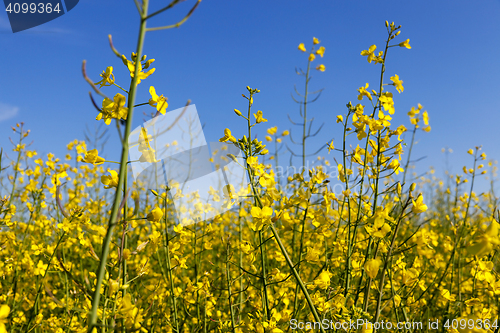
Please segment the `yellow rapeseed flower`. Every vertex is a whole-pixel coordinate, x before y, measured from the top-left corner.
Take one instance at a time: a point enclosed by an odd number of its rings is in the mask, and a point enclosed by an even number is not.
[[[373,51],[375,51],[377,47],[376,45],[372,45],[368,50],[363,50],[361,53],[362,56],[367,56],[367,60],[370,64],[376,57]]]
[[[151,59],[142,64],[140,64],[139,69],[139,74],[137,80],[137,85],[143,80],[148,77],[155,72],[155,68],[150,69],[147,73],[142,70],[148,69],[151,64],[155,61],[155,59]],[[132,61],[126,59],[125,55],[122,55],[122,61],[127,67],[130,73],[131,78],[133,78],[135,73],[135,68],[137,59],[136,58],[136,54],[132,52]],[[145,56],[142,58],[144,59],[147,57]]]
[[[326,271],[321,272],[317,279],[314,280],[314,284],[323,290],[326,290],[330,284],[330,280],[332,275],[331,273],[325,270]]]
[[[376,277],[380,267],[381,263],[379,259],[371,259],[367,260],[364,266],[365,271],[370,278],[373,279]]]
[[[429,125],[429,118],[427,110],[426,112],[425,110],[422,114],[422,119],[425,125]]]
[[[138,149],[142,154],[139,159],[140,162],[156,163],[157,162],[156,158],[156,154],[155,150],[151,147],[150,141],[152,137],[151,135],[148,135],[146,127],[142,127],[139,138],[139,145]]]
[[[380,101],[385,111],[387,111],[391,114],[394,114],[395,111],[393,98],[393,94],[389,92],[385,92],[387,93],[382,93],[381,98],[380,96]]]
[[[93,149],[93,150],[88,151],[82,161],[86,163],[89,163],[95,165],[99,165],[104,163],[105,161],[105,159],[99,156],[98,155],[98,151],[97,149]]]
[[[332,139],[331,143],[328,144],[327,142],[327,145],[328,153],[330,153],[330,151],[334,149],[333,141]]]
[[[467,247],[467,250],[470,254],[475,255],[478,257],[481,257],[488,253],[492,250],[494,245],[498,245],[499,242],[498,237],[498,224],[496,221],[492,221],[488,227],[483,233],[476,237],[474,245]]]
[[[274,135],[277,131],[277,126],[273,127],[272,127],[267,130],[267,133],[270,135]]]
[[[157,206],[147,215],[147,220],[153,222],[159,222],[163,216],[163,213],[161,209]]]
[[[370,92],[366,90],[369,86],[369,85],[367,82],[366,85],[364,87],[360,87],[357,91],[359,92],[358,99],[358,100],[362,100],[364,95],[365,96],[368,97],[369,100],[372,100],[372,97]]]
[[[409,43],[410,39],[408,39],[400,43],[399,44],[400,47],[406,47],[407,49],[411,49],[411,47]]]
[[[234,143],[237,142],[236,138],[233,137],[230,130],[227,127],[224,131],[224,137],[220,138],[219,141],[220,142],[225,142],[230,141]]]
[[[426,211],[428,208],[423,202],[423,198],[422,194],[419,194],[416,200],[414,200],[412,199],[413,206],[412,207],[412,211],[416,214],[418,214]]]
[[[400,165],[400,163],[398,159],[394,159],[389,165],[388,167],[393,169],[396,175],[400,174],[399,173],[399,172],[403,172],[404,170]]]
[[[370,226],[365,226],[366,231],[373,237],[382,238],[386,236],[391,230],[391,226],[386,222],[386,218],[388,221],[393,219],[388,215],[387,206],[385,210],[381,207],[378,207],[373,217],[369,218],[369,222],[370,221],[374,223]]]
[[[322,58],[323,56],[325,51],[325,47],[323,46],[321,46],[316,52],[316,54],[321,56]]]
[[[101,88],[104,86],[112,86],[115,80],[113,72],[112,74],[113,68],[112,66],[108,66],[105,71],[104,70],[102,74],[99,75],[102,77],[102,80],[94,84],[96,85],[100,85],[99,88]]]
[[[267,122],[267,119],[263,118],[263,112],[259,110],[259,112],[258,110],[256,115],[254,112],[254,116],[256,119],[256,123]]]
[[[404,89],[403,84],[402,86],[403,81],[399,79],[399,77],[397,74],[389,78],[391,79],[389,80],[393,81],[393,85],[395,86],[399,93],[400,93],[405,90]]]
[[[7,333],[6,326],[4,325],[8,322],[7,318],[10,312],[10,307],[7,305],[5,304],[0,306],[0,333]]]
[[[255,231],[261,230],[263,226],[270,222],[273,211],[269,206],[265,206],[261,209],[260,207],[253,206],[251,210],[251,214],[254,220],[252,226],[251,224],[251,228]]]
[[[109,171],[110,175],[102,175],[101,178],[101,182],[105,185],[105,189],[107,189],[118,186],[118,173],[114,170],[109,170],[108,168],[108,173]]]
[[[252,217],[256,218],[257,219],[268,219],[271,217],[272,213],[272,208],[268,207],[269,206],[265,206],[261,209],[260,207],[253,206],[255,207],[252,207],[251,212]]]
[[[96,118],[97,121],[104,119],[106,125],[110,124],[112,119],[127,119],[128,113],[128,108],[124,106],[126,102],[126,98],[118,92],[112,100],[108,98],[105,98],[102,103],[102,109]]]
[[[159,113],[164,114],[166,113],[166,108],[168,107],[167,98],[162,95],[158,96],[156,93],[155,88],[151,85],[149,91],[152,97],[149,100],[149,105],[156,108]]]

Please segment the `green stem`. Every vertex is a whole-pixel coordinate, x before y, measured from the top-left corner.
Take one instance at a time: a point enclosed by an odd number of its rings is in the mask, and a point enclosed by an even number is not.
[[[417,126],[416,124],[415,126],[412,135],[411,143],[409,147],[408,154],[407,163],[406,161],[405,167],[403,173],[403,177],[401,185],[403,189],[404,185],[405,187],[405,182],[408,169],[410,162],[410,160],[412,149],[414,142]]]
[[[8,203],[5,206],[7,209],[4,214],[3,218],[4,220],[10,210],[10,206],[13,200],[14,193],[16,188],[19,167],[22,151],[22,149],[19,149],[19,150],[16,162],[14,166],[14,176],[12,184],[11,194],[10,194]],[[19,134],[20,132],[20,139],[19,144],[20,148],[22,146],[23,136],[23,129],[22,125]]]
[[[240,288],[239,295],[239,299],[238,304],[239,302],[238,324],[242,323],[241,322],[241,316],[243,308],[243,294],[244,290],[243,285],[243,272],[241,268],[242,266],[243,268],[243,252],[240,247],[240,249],[239,254],[239,265],[240,269],[239,273],[240,275],[239,280]],[[239,236],[239,245],[241,246],[243,242],[242,235],[242,222],[241,215],[240,213],[238,218],[239,222],[239,228],[238,232]],[[241,210],[242,204],[240,201],[239,206],[239,211],[241,214]]]
[[[167,218],[166,215],[164,219],[165,223],[165,233],[166,245],[165,249],[167,262],[167,268],[169,277],[170,285],[169,285],[171,296],[172,302],[172,306],[174,310],[174,318],[175,332],[178,333],[179,331],[178,317],[176,299],[174,285],[172,270],[170,254],[169,240],[167,230]],[[165,211],[167,211],[167,200],[166,196],[164,200],[165,204]]]
[[[356,222],[353,229],[352,240],[349,244],[353,243],[356,238],[356,234],[362,205],[362,194],[363,188],[362,188],[367,167],[367,157],[371,130],[368,128],[368,136],[367,134],[363,166],[363,174],[361,180],[359,198]],[[381,108],[380,96],[382,95],[383,83],[387,53],[389,46],[389,42],[391,39],[392,32],[390,32],[386,44],[384,52],[380,75],[378,100],[374,107],[371,118],[375,118],[376,110]],[[372,215],[374,215],[377,207],[378,189],[378,185],[380,174],[380,143],[381,133],[379,129],[377,139],[377,169],[374,194],[374,199],[372,207]],[[358,284],[358,288],[361,286],[364,275],[364,268],[361,274],[360,280]],[[347,295],[350,281],[348,280],[346,284],[346,289],[345,293],[347,302]],[[350,258],[352,254],[350,251],[348,254],[349,262],[347,269],[350,273]],[[370,290],[366,291],[369,295]],[[365,295],[365,299],[369,299],[367,298]],[[357,292],[359,292],[359,288]]]
[[[305,224],[307,215],[308,207],[307,207],[304,212],[304,216],[302,222],[302,227],[301,234],[299,251],[298,256],[298,262],[296,266],[297,271],[300,271],[300,264],[302,260],[303,244],[304,240],[305,228]],[[297,307],[298,303],[298,290],[299,286],[297,285],[295,291],[293,312],[296,316]],[[309,206],[310,199],[308,199],[307,204]]]
[[[306,154],[307,124],[307,105],[308,89],[308,85],[310,78],[309,76],[310,68],[311,61],[308,61],[308,65],[306,75],[305,90],[304,101],[303,106],[304,104],[303,123],[303,127],[302,148],[302,165],[304,171],[305,165]]]
[[[282,253],[298,284],[306,299],[311,311],[312,312],[316,322],[321,322],[321,318],[319,316],[310,296],[305,286],[294,266],[285,248],[273,223],[271,222],[270,227],[275,238]],[[325,333],[325,331],[322,325],[320,325],[320,332]]]
[[[49,259],[48,264],[41,281],[36,296],[32,310],[34,315],[31,315],[27,325],[29,329],[29,326],[32,320],[36,315],[36,311],[41,290],[44,285],[44,282],[50,267],[51,262],[54,256],[66,233],[64,230],[56,245]]]
[[[384,285],[385,278],[385,274],[387,270],[392,254],[396,240],[397,235],[404,215],[401,214],[394,231],[390,245],[384,265],[381,275],[379,286],[378,290],[379,290],[378,300],[377,298],[376,312],[374,322],[377,322],[379,318],[381,310],[380,307],[382,301]],[[409,199],[403,208],[403,212],[409,204]]]
[[[226,253],[226,274],[228,293],[228,299],[230,311],[231,319],[231,324],[232,332],[235,333],[235,319],[231,295],[232,291],[231,290],[231,278],[229,268],[229,262],[230,252],[229,254],[230,246],[228,242]]]
[[[321,320],[309,294],[305,286],[293,264],[285,247],[273,223],[272,220],[269,226],[284,257],[303,293],[312,312],[316,322],[320,322]],[[255,205],[262,209],[263,205],[259,195],[257,191],[253,179],[253,175],[250,167],[247,163],[247,170],[250,182],[252,189],[254,195]],[[248,144],[246,154],[247,158],[251,156],[252,149],[251,130],[251,125],[249,120],[248,121],[248,134],[249,132]],[[248,119],[250,118],[251,103],[249,102],[248,115]],[[325,333],[324,328],[320,324],[320,332]],[[252,100],[253,93],[251,91],[249,101]],[[260,241],[261,247],[262,249],[262,241]]]
[[[259,229],[259,239],[261,259],[262,271],[262,279],[264,295],[263,300],[263,304],[266,314],[267,320],[270,320],[269,299],[268,297],[267,278],[265,256],[264,251],[265,253],[265,246],[263,243],[263,231]]]
[[[122,144],[122,151],[119,176],[117,188],[113,204],[111,215],[108,222],[108,228],[103,242],[101,258],[97,274],[97,279],[88,326],[88,332],[91,333],[97,325],[97,318],[100,299],[100,290],[104,278],[109,251],[115,225],[115,221],[118,215],[121,201],[121,193],[120,191],[123,187],[127,172],[128,150],[129,149],[128,138],[132,125],[133,111],[137,88],[137,82],[141,65],[140,59],[142,58],[142,54],[146,30],[146,18],[148,10],[148,0],[144,0],[143,5],[140,23],[139,35],[137,44],[136,55],[137,53],[134,76],[130,86],[128,104],[128,114],[126,122],[125,132]]]

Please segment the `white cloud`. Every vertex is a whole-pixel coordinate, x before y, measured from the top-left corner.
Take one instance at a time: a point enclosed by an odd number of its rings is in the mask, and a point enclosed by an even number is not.
[[[0,102],[0,122],[7,120],[16,116],[19,110],[19,107],[14,106],[3,103]]]

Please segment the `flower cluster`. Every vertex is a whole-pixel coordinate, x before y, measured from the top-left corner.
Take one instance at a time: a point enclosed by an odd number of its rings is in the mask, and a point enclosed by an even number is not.
[[[318,55],[322,58],[323,58],[325,50],[324,46],[317,47],[317,45],[321,43],[320,42],[316,37],[313,37],[313,45],[309,54],[308,58],[309,64],[316,59],[317,54]],[[323,72],[324,72],[326,68],[324,64],[318,64],[320,65],[316,66],[316,70]],[[307,52],[304,43],[300,43],[298,47],[299,50],[303,52]]]
[[[241,150],[243,158],[228,154],[245,171],[250,185],[239,193],[227,185],[221,194],[211,189],[214,200],[230,200],[230,209],[207,222],[196,217],[212,210],[209,202],[196,202],[199,194],[186,194],[180,184],[174,191],[163,184],[152,184],[140,177],[133,182],[127,174],[128,159],[116,163],[99,154],[100,142],[71,141],[64,159],[49,154],[41,156],[27,144],[29,133],[21,122],[12,129],[17,138],[10,153],[0,150],[0,332],[286,332],[292,319],[302,322],[345,322],[361,320],[396,322],[408,319],[427,323],[429,319],[490,320],[493,326],[499,312],[500,276],[496,268],[500,263],[497,253],[500,249],[498,199],[494,191],[476,194],[474,184],[480,175],[496,176],[495,161],[487,162],[480,146],[467,151],[471,164],[443,180],[436,177],[432,169],[421,177],[410,173],[414,140],[418,128],[429,132],[429,116],[420,104],[408,113],[413,131],[410,144],[406,144],[407,127],[395,124],[399,94],[405,90],[398,75],[383,78],[393,46],[410,49],[409,40],[393,45],[391,41],[400,34],[400,27],[386,22],[388,35],[384,51],[377,52],[373,46],[362,52],[370,62],[381,65],[381,78],[370,91],[368,82],[358,89],[358,104],[347,103],[345,113],[337,116],[332,128],[337,148],[330,141],[313,166],[280,177],[267,158],[278,164],[279,149],[291,140],[290,130],[267,127],[265,142],[275,142],[274,156],[255,134],[262,125],[273,121],[271,112],[251,109],[260,104],[258,89],[247,87],[244,108],[249,112],[233,111],[244,126],[225,129],[220,140]],[[134,93],[104,99],[98,120],[113,121],[130,120]],[[156,144],[146,128],[141,129],[138,142],[141,163],[157,163]],[[145,56],[140,58],[139,78],[134,76],[137,56],[132,53],[132,62],[123,58],[131,76],[131,89],[154,72]],[[137,104],[153,111],[153,116],[167,111],[167,99],[150,86],[150,99]],[[119,88],[110,66],[97,86]],[[324,53],[324,47],[316,48],[320,41],[314,37],[308,63]],[[197,203],[189,207],[174,207],[175,195]],[[189,211],[193,223],[180,222],[175,213]],[[120,164],[114,171],[108,163]],[[307,52],[302,43],[298,49]]]

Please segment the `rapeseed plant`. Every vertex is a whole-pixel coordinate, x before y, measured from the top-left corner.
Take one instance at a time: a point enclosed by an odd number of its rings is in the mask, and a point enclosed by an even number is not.
[[[128,91],[117,84],[124,78],[116,67],[108,66],[96,84],[84,73],[94,92],[103,98],[97,119],[108,125],[115,123],[123,149],[120,162],[106,160],[83,141],[70,142],[65,160],[51,154],[41,157],[25,143],[29,133],[21,122],[12,128],[18,139],[13,144],[11,159],[2,148],[0,155],[0,185],[4,193],[0,200],[0,332],[289,332],[292,320],[308,323],[305,327],[328,331],[312,323],[327,320],[339,324],[360,319],[375,322],[422,322],[425,331],[429,320],[438,319],[448,331],[471,332],[498,331],[500,277],[496,271],[498,246],[499,200],[493,191],[476,195],[473,186],[478,176],[488,175],[493,183],[496,168],[477,147],[467,151],[473,163],[443,181],[435,177],[432,170],[421,178],[411,174],[411,151],[418,130],[430,132],[429,115],[420,104],[408,111],[409,123],[413,128],[410,144],[404,149],[406,126],[393,124],[392,115],[398,112],[395,92],[404,93],[403,80],[396,73],[386,82],[388,51],[395,47],[410,49],[409,39],[394,43],[402,28],[386,21],[387,38],[381,51],[374,44],[361,52],[368,62],[381,67],[379,84],[363,83],[358,90],[358,104],[346,103],[346,113],[338,116],[333,136],[340,136],[326,145],[329,154],[313,167],[305,169],[306,140],[312,133],[302,127],[302,170],[282,179],[277,170],[280,145],[291,136],[288,129],[279,134],[277,125],[267,129],[266,142],[275,142],[274,153],[251,132],[254,126],[267,125],[265,106],[259,105],[258,89],[247,87],[245,112],[234,109],[235,116],[244,118],[247,132],[237,139],[227,127],[219,141],[238,147],[242,156],[229,155],[246,171],[250,186],[239,194],[229,185],[213,196],[230,202],[232,208],[210,220],[184,224],[176,220],[171,189],[159,183],[154,191],[140,177],[133,182],[128,175],[128,139],[134,108],[144,106],[153,110],[153,116],[166,113],[168,99],[149,86],[150,100],[135,105],[135,94],[154,73],[153,60],[142,54],[145,32],[159,29],[146,27],[147,19],[161,13],[163,9],[148,15],[148,0],[137,5],[141,17],[138,47],[129,59],[110,46],[125,67],[130,80]],[[308,56],[305,93],[300,104],[304,123],[310,123],[306,115],[310,65],[326,53],[315,36],[309,54],[303,43],[297,48]],[[138,144],[142,162],[157,162],[155,141],[144,128]],[[121,90],[109,99],[100,88]],[[185,18],[171,28],[183,24],[196,8],[199,0]],[[109,169],[107,162],[120,165],[116,170]],[[202,211],[211,207],[200,204],[194,209]],[[248,199],[233,203],[236,196],[244,196]],[[322,73],[326,66],[319,64],[316,69]],[[364,327],[364,332],[377,330]]]

